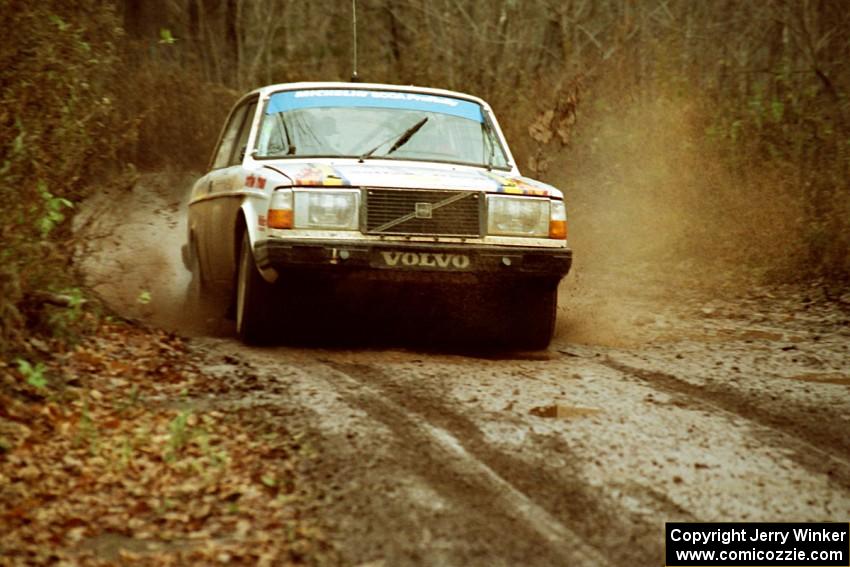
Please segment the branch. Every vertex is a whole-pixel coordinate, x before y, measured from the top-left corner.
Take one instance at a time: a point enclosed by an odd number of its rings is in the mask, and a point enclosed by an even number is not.
[[[78,306],[84,304],[87,300],[74,298],[66,295],[43,291],[33,291],[26,295],[26,302],[42,305],[50,305],[68,308]]]

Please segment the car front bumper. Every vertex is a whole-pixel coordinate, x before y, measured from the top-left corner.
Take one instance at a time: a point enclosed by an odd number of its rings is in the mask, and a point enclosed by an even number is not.
[[[559,280],[569,272],[572,262],[572,251],[567,248],[541,248],[470,244],[461,245],[455,244],[387,241],[375,242],[359,242],[332,240],[302,240],[296,241],[268,239],[256,242],[254,253],[258,267],[262,270],[272,269],[279,271],[347,273],[368,271],[391,278],[395,275],[420,273],[443,274],[447,276],[490,275],[523,278],[539,278]]]

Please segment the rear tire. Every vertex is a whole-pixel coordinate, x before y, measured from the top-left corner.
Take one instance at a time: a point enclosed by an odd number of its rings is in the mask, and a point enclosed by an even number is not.
[[[236,292],[236,328],[237,334],[242,341],[249,344],[259,344],[269,341],[275,313],[274,304],[274,285],[267,282],[258,271],[247,231],[245,231],[242,240],[238,266]]]

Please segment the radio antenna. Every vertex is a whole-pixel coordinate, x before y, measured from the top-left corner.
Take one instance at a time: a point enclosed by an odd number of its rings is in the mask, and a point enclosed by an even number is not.
[[[357,70],[357,53],[358,49],[357,44],[357,23],[356,4],[356,0],[352,0],[352,20],[353,42],[353,72],[351,78],[351,82],[359,82],[359,78]]]

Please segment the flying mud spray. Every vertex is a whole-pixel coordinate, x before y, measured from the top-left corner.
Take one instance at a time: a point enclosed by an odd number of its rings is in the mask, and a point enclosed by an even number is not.
[[[77,253],[77,262],[86,275],[87,285],[120,314],[182,332],[201,330],[205,326],[185,315],[184,302],[190,274],[182,264],[180,249],[186,238],[186,209],[192,178],[190,174],[179,175],[169,172],[144,175],[130,187],[114,187],[98,191],[84,205],[75,219],[76,230],[81,243]]]
[[[570,218],[570,243],[575,252],[575,268],[562,284],[559,335],[573,341],[615,345],[644,340],[646,329],[656,323],[664,324],[665,311],[682,303],[722,295],[728,297],[751,287],[770,269],[786,270],[788,244],[800,240],[803,202],[782,190],[776,172],[766,171],[757,163],[752,163],[746,181],[728,169],[706,141],[704,103],[678,93],[643,102],[633,100],[605,101],[600,112],[587,111],[570,152],[557,163],[564,176],[550,180],[564,190]]]

